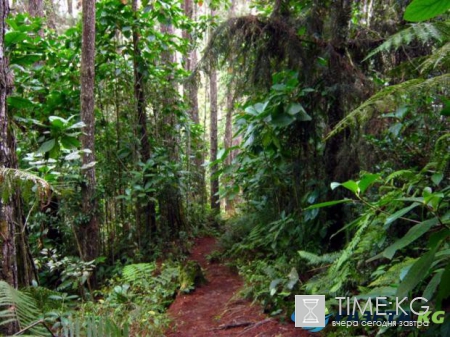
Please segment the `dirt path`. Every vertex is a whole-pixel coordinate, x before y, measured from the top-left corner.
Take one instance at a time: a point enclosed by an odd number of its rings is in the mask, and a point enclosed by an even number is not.
[[[208,284],[197,288],[192,294],[180,294],[169,308],[168,313],[175,323],[171,330],[166,336],[171,337],[202,337],[225,336],[258,337],[305,337],[311,334],[294,327],[294,323],[283,324],[264,315],[260,307],[252,304],[247,300],[240,299],[237,294],[244,282],[227,267],[221,264],[209,263],[205,257],[214,250],[216,243],[215,238],[201,238],[196,240],[190,259],[198,262],[205,271]]]

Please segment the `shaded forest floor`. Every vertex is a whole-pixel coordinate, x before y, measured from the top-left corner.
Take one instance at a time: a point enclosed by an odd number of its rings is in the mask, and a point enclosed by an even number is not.
[[[292,322],[283,324],[272,318],[267,317],[260,306],[254,305],[248,300],[241,299],[238,294],[243,285],[241,278],[231,271],[229,267],[219,263],[209,263],[206,257],[216,248],[216,239],[207,237],[196,240],[189,259],[198,262],[204,270],[208,283],[195,289],[191,294],[179,294],[168,310],[168,314],[173,320],[173,326],[166,336],[173,337],[177,336],[184,337],[238,336],[247,337],[294,337],[305,337],[311,334],[294,327]]]

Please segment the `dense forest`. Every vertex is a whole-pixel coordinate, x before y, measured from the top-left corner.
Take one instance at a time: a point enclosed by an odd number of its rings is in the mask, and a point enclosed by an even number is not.
[[[444,0],[25,0],[0,0],[0,336],[310,336],[450,336],[450,1]],[[342,298],[375,299],[400,299],[413,324],[338,325]],[[258,313],[258,320],[224,320],[215,312],[206,330],[183,330],[183,317],[173,313],[174,301],[192,299],[186,311],[195,317],[202,293],[210,297],[210,311],[233,299],[235,307],[221,309],[224,315],[240,306]],[[326,311],[335,318],[323,330],[294,327],[295,295],[326,295]],[[222,286],[208,293],[207,288],[219,276]],[[430,318],[419,316],[426,302]],[[198,317],[197,329],[205,323]]]

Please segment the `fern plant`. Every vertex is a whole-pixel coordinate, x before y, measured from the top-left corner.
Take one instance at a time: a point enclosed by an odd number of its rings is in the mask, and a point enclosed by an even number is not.
[[[9,324],[15,325],[22,333],[26,332],[32,335],[41,336],[46,336],[50,334],[43,326],[39,326],[39,324],[43,324],[42,314],[38,309],[36,303],[32,297],[25,293],[17,290],[4,281],[0,281],[0,326],[5,326]]]

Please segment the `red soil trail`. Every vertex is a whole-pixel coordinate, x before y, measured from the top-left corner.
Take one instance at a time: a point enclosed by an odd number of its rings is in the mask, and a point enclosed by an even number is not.
[[[207,262],[206,256],[212,252],[216,245],[216,239],[207,237],[196,240],[190,259],[198,262],[204,270],[208,281],[206,285],[196,288],[192,294],[180,294],[169,308],[168,313],[174,322],[172,328],[165,336],[170,337],[212,337],[216,336],[239,337],[306,337],[311,335],[307,332],[295,327],[293,323],[283,324],[274,319],[268,317],[263,314],[262,308],[256,305],[252,305],[250,301],[239,298],[238,293],[244,282],[225,265]]]

